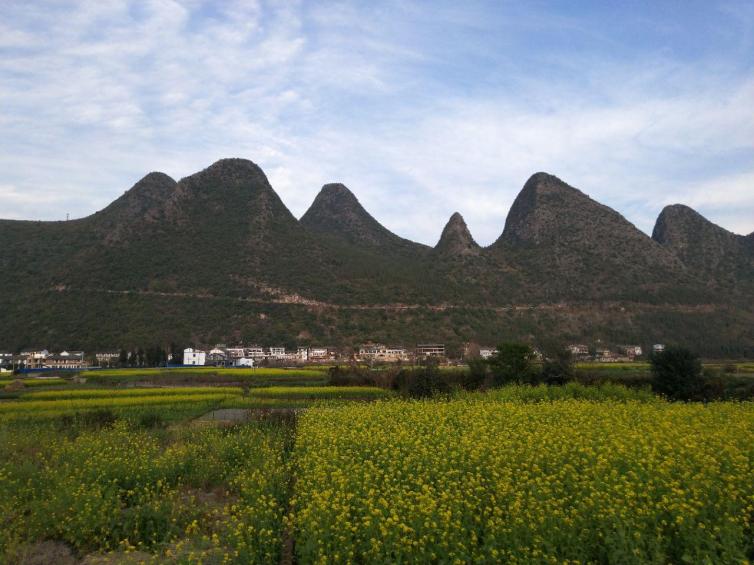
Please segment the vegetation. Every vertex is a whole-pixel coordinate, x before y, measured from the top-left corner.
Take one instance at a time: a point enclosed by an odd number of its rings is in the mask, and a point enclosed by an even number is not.
[[[155,554],[169,562],[271,562],[279,559],[288,477],[287,451],[291,436],[289,428],[255,423],[225,430],[213,428],[147,431],[122,421],[97,431],[83,431],[69,438],[44,427],[16,431],[0,430],[0,514],[4,523],[0,531],[0,559],[16,563],[33,551],[33,541],[48,539],[63,541],[80,554],[112,551],[121,552],[144,551]],[[18,461],[18,453],[26,453],[25,461]]]
[[[22,391],[17,399],[0,402],[0,563],[88,562],[179,563],[357,562],[500,562],[741,563],[754,557],[754,455],[750,439],[754,429],[754,403],[673,404],[646,389],[609,383],[589,386],[573,382],[561,386],[512,384],[482,392],[463,392],[472,372],[430,366],[377,372],[396,389],[445,393],[422,401],[398,399],[391,387],[337,386],[86,388]],[[224,412],[242,413],[245,417],[231,425]]]
[[[653,379],[652,384],[654,391],[675,400],[689,400],[697,398],[702,394],[704,385],[701,360],[688,349],[677,347],[669,347],[664,351],[652,354],[651,361]]]
[[[505,343],[499,345],[495,353],[489,361],[489,365],[491,370],[495,386],[516,382],[521,383],[529,382],[533,376],[534,370],[533,366],[534,356],[532,348],[526,344],[514,343]]]
[[[589,386],[574,382],[561,386],[553,386],[542,384],[531,386],[509,385],[482,393],[468,393],[460,397],[464,398],[477,399],[493,399],[498,401],[535,403],[540,402],[549,402],[569,399],[599,401],[615,401],[656,402],[660,399],[648,388],[629,388],[622,385],[611,383],[605,383]]]
[[[116,369],[94,370],[83,372],[82,375],[88,378],[107,377],[116,378],[137,376],[142,377],[160,377],[168,375],[187,375],[191,376],[208,375],[242,377],[306,377],[321,378],[324,370],[312,369],[251,368],[235,368],[205,367],[196,367],[158,368],[128,369]]]
[[[324,369],[286,369],[270,368],[248,369],[231,369],[207,367],[188,368],[120,369],[83,372],[82,376],[90,383],[109,386],[131,383],[159,385],[190,385],[203,384],[207,385],[230,384],[239,384],[262,387],[277,385],[296,385],[309,386],[323,384],[327,381],[327,374]]]
[[[751,512],[754,507],[754,479],[751,434],[754,429],[754,404],[685,405],[681,404],[565,400],[535,404],[474,398],[448,402],[406,401],[308,410],[300,419],[294,458],[298,473],[293,504],[297,554],[301,563],[331,562],[688,563],[744,563],[753,556]]]
[[[28,378],[26,379],[0,379],[0,387],[4,387],[12,384],[19,383],[25,388],[30,387],[36,388],[41,387],[63,385],[67,383],[67,381],[61,378],[55,378],[33,379]]]

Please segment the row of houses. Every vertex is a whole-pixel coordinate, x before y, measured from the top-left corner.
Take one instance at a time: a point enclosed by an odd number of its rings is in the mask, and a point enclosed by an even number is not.
[[[597,346],[592,349],[588,346],[584,344],[571,344],[566,348],[571,354],[574,359],[580,361],[593,360],[599,362],[621,362],[634,361],[637,357],[641,357],[644,353],[642,347],[638,345],[619,345],[614,350],[601,346]],[[662,344],[654,344],[652,347],[652,353],[658,353],[664,351],[666,345]]]
[[[388,345],[381,343],[367,342],[355,350],[343,350],[328,346],[301,346],[289,351],[283,346],[228,346],[219,344],[210,349],[186,348],[183,353],[183,364],[191,366],[220,366],[253,367],[263,363],[288,364],[346,362],[381,363],[414,362],[429,358],[447,359],[446,345],[438,343],[419,344],[411,349],[398,345]],[[28,350],[16,355],[0,352],[0,371],[19,370],[83,369],[92,365],[82,351],[63,351],[55,354],[47,350]],[[576,361],[592,360],[600,362],[615,362],[632,361],[644,354],[640,345],[620,345],[613,350],[600,346],[590,348],[584,344],[571,344],[566,347]],[[465,343],[462,356],[466,359],[477,358],[488,359],[495,354],[496,347]],[[120,354],[116,352],[103,352],[94,354],[91,361],[102,367],[115,366],[119,361]],[[653,344],[652,352],[661,352],[666,347],[662,344]],[[541,359],[541,354],[535,350],[535,355]],[[168,356],[168,362],[174,361]]]
[[[186,348],[183,353],[183,364],[193,366],[220,366],[253,367],[263,362],[284,363],[329,363],[339,361],[376,362],[407,362],[430,357],[444,358],[446,355],[445,344],[418,344],[415,349],[410,350],[402,346],[388,346],[383,344],[369,342],[361,346],[355,352],[345,352],[334,347],[324,346],[301,346],[289,351],[284,347],[239,346],[231,347],[217,345],[211,349]]]
[[[86,359],[83,351],[63,351],[59,353],[54,353],[44,349],[42,350],[33,350],[23,351],[16,355],[9,353],[0,353],[0,370],[9,371],[14,369],[35,370],[70,369],[74,370],[88,367],[89,363]]]
[[[263,361],[276,362],[299,363],[314,362],[312,363],[334,361],[339,358],[338,351],[331,347],[299,347],[294,351],[287,351],[285,347],[277,346],[268,347],[254,346],[240,346],[228,347],[224,345],[217,345],[213,348],[208,350],[192,348],[186,348],[183,353],[183,364],[193,366],[221,366],[252,367]]]

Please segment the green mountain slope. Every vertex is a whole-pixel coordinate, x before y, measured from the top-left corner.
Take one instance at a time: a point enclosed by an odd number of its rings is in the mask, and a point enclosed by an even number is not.
[[[476,244],[459,214],[452,216],[435,249],[403,239],[381,226],[344,185],[326,185],[302,220],[297,221],[272,188],[261,169],[248,160],[226,159],[177,182],[162,173],[150,173],[106,209],[81,220],[66,222],[24,222],[0,220],[0,350],[36,346],[96,349],[161,342],[206,343],[237,340],[294,343],[317,342],[356,344],[365,338],[407,343],[439,339],[453,346],[466,340],[537,339],[547,336],[570,340],[597,339],[646,343],[657,341],[697,343],[708,352],[753,353],[754,339],[748,330],[754,317],[746,285],[718,279],[717,271],[703,271],[665,238],[655,242],[616,213],[549,174],[534,174],[516,199],[499,240],[485,250]]]

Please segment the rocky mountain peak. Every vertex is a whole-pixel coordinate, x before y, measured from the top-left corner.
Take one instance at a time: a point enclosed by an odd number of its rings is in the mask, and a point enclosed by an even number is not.
[[[730,271],[741,271],[744,275],[747,268],[751,270],[753,257],[747,237],[735,234],[713,223],[691,208],[681,204],[665,206],[658,217],[653,231],[652,238],[677,256],[686,264],[699,270],[713,271],[717,269],[724,269]]]
[[[140,180],[122,196],[113,202],[105,209],[97,213],[94,217],[106,217],[115,222],[133,222],[142,219],[157,219],[164,204],[173,194],[177,185],[176,181],[166,174],[159,172],[150,172]]]
[[[592,200],[581,191],[568,185],[557,177],[540,171],[529,178],[515,200],[508,214],[502,238],[509,241],[525,242],[538,244],[560,238],[564,235],[561,229],[561,225],[572,223],[568,213],[577,212],[579,216],[587,216],[597,213],[604,215],[620,216],[610,209]]]
[[[735,235],[715,225],[693,209],[683,204],[674,204],[664,207],[657,219],[653,231],[652,238],[659,243],[679,249],[684,248],[690,243],[690,239],[696,238],[700,232],[709,232],[705,235],[715,234],[715,237],[727,238]]]
[[[181,185],[189,181],[198,180],[209,188],[251,187],[257,189],[271,189],[268,179],[260,167],[248,159],[236,158],[225,158],[217,161],[205,169],[181,180]]]
[[[459,256],[478,255],[481,249],[472,236],[465,221],[460,213],[455,212],[450,218],[446,225],[436,246],[435,250],[445,255],[452,256]]]
[[[393,247],[424,247],[408,241],[392,233],[367,212],[353,193],[344,185],[340,183],[330,183],[323,186],[310,207],[300,220],[305,227],[317,232],[331,234],[355,244],[384,248]]]

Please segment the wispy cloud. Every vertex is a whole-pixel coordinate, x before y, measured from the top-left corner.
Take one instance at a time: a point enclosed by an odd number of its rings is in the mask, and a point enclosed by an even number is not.
[[[685,201],[727,228],[741,232],[754,231],[754,59],[751,48],[754,13],[743,3],[697,7],[679,15],[653,5],[644,11],[585,4],[578,13],[496,2],[459,3],[227,2],[157,0],[120,2],[10,2],[0,5],[0,217],[51,219],[86,215],[106,205],[150,170],[162,170],[179,179],[227,155],[246,157],[260,163],[292,212],[302,215],[323,182],[345,181],[377,219],[401,235],[433,245],[451,212],[462,212],[479,242],[490,243],[500,234],[510,204],[530,173],[546,169],[616,209],[648,233],[663,204]],[[707,39],[702,46],[687,37],[703,33]]]

